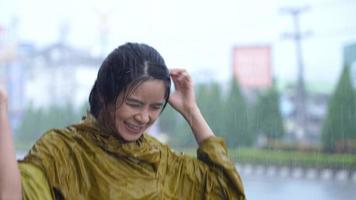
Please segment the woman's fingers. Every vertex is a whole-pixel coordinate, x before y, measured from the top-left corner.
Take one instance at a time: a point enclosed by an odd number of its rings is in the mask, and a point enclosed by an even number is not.
[[[170,71],[170,75],[173,77],[189,77],[189,76],[188,72],[184,69],[180,69],[176,68],[178,69],[171,69]]]
[[[170,72],[171,76],[176,88],[185,87],[189,87],[189,84],[191,84],[191,78],[188,72],[184,69],[172,69]]]

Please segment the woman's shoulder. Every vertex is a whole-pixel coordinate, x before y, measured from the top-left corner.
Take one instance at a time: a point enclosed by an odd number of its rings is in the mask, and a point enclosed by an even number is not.
[[[75,126],[71,125],[63,128],[53,128],[48,130],[44,132],[37,142],[45,142],[50,141],[52,142],[57,141],[55,142],[62,141],[69,141],[74,140],[74,139],[78,134],[78,132]]]
[[[76,149],[81,143],[82,138],[79,133],[75,126],[71,125],[63,128],[53,128],[48,130],[44,132],[40,138],[34,143],[27,156],[32,155],[43,155],[41,156],[49,155],[54,156],[58,154],[67,154]]]

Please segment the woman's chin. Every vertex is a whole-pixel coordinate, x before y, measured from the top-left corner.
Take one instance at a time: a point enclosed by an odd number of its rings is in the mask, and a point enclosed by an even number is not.
[[[120,135],[120,136],[124,141],[129,142],[133,142],[139,139],[143,134],[143,132],[137,133],[125,132],[121,134]]]

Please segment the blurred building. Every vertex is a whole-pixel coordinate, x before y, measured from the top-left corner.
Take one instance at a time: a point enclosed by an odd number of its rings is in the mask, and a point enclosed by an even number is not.
[[[284,120],[286,135],[287,139],[294,141],[296,140],[305,144],[317,144],[320,140],[320,135],[324,119],[325,119],[326,115],[327,108],[330,96],[331,95],[327,94],[308,90],[306,100],[306,111],[307,109],[306,117],[306,121],[305,126],[303,130],[299,126],[297,122],[296,101],[297,101],[296,94],[296,85],[292,85],[284,90],[285,91],[280,92],[280,107],[282,115]]]
[[[29,98],[36,106],[63,105],[69,103],[76,105],[78,105],[85,100],[82,98],[87,98],[92,85],[96,77],[97,70],[100,66],[102,59],[101,57],[96,57],[90,54],[89,51],[79,49],[63,43],[56,43],[38,50],[35,55],[31,58],[31,69],[28,75],[28,84],[26,88],[27,94]]]
[[[69,103],[75,106],[82,106],[87,100],[89,92],[96,77],[96,73],[103,59],[101,56],[93,55],[89,49],[79,49],[67,44],[64,39],[58,42],[44,47],[38,48],[34,44],[29,42],[19,41],[16,36],[16,31],[11,30],[15,28],[4,27],[0,25],[0,84],[4,85],[8,88],[9,106],[9,113],[12,126],[15,130],[21,120],[24,110],[30,104],[36,107],[45,107],[53,105],[63,105]]]

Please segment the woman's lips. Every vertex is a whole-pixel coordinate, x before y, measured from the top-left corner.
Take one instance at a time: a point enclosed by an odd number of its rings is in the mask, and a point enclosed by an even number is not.
[[[142,132],[143,127],[141,126],[134,125],[129,123],[125,122],[126,128],[131,132],[135,134],[138,134]]]

